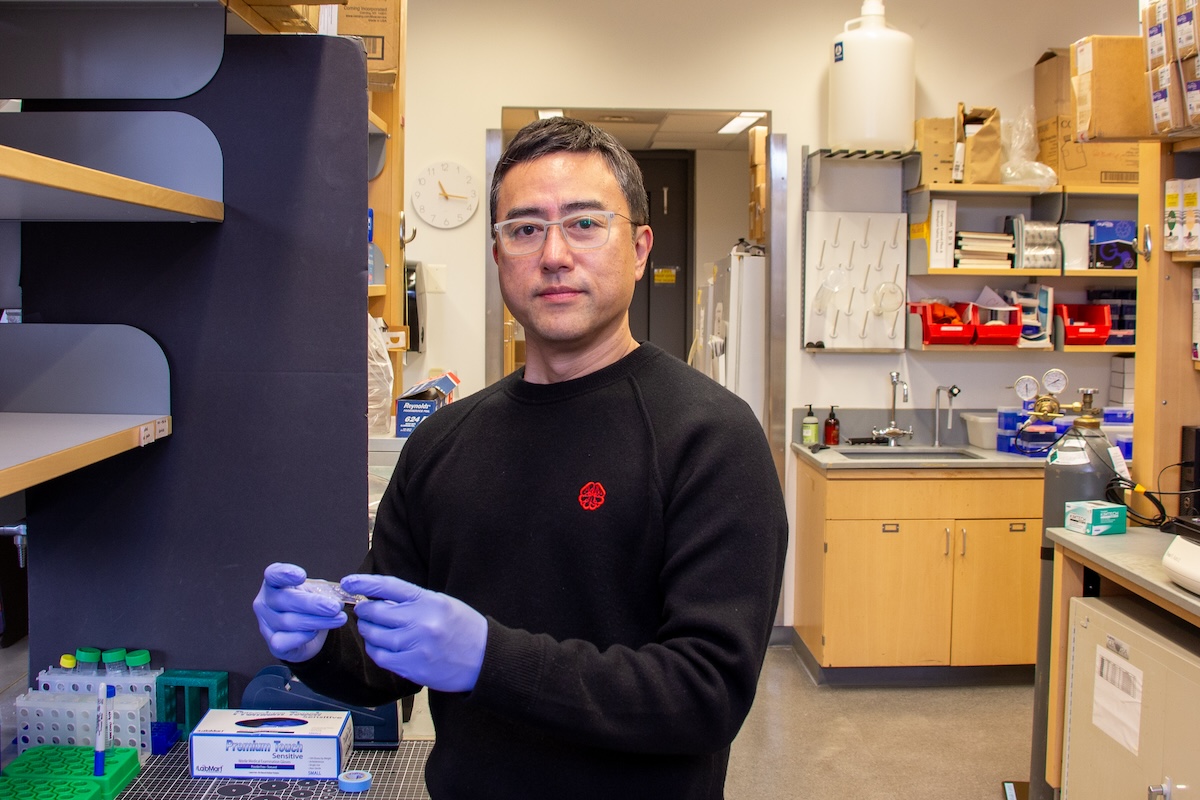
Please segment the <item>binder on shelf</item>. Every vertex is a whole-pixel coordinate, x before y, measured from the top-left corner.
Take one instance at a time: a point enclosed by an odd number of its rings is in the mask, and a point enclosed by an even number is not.
[[[953,256],[956,231],[956,223],[957,201],[948,199],[932,199],[930,206],[929,263],[930,268],[951,268],[955,266]]]

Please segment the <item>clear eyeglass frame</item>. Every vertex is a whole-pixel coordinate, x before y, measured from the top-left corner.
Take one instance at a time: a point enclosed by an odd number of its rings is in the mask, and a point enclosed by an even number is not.
[[[606,210],[580,212],[564,216],[555,220],[548,220],[532,217],[523,217],[506,220],[493,225],[493,230],[502,248],[508,255],[515,256],[531,255],[541,251],[544,246],[551,227],[558,226],[565,242],[572,250],[588,250],[601,248],[609,241],[614,217],[619,217],[636,225],[632,219],[618,212]],[[574,238],[581,235],[573,225],[588,219],[597,222],[602,222],[603,237],[589,240],[578,241]],[[523,226],[533,226],[540,229],[540,235],[535,234],[523,241],[516,241],[511,238],[511,232]]]

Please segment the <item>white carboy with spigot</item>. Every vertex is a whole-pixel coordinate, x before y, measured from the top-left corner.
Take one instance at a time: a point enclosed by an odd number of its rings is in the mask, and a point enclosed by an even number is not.
[[[829,74],[828,145],[831,150],[908,151],[913,150],[915,111],[915,61],[913,40],[910,36],[886,24],[883,0],[864,0],[859,18],[849,20],[833,41]]]

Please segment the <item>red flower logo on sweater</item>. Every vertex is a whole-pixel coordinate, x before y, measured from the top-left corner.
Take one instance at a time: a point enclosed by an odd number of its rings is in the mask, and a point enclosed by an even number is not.
[[[584,510],[591,511],[597,510],[605,501],[606,492],[603,486],[599,482],[591,481],[584,485],[580,491],[578,500],[581,506]]]

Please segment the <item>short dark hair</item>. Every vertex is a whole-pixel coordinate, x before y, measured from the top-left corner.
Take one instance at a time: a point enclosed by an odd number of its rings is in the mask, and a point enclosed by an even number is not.
[[[629,205],[631,218],[637,225],[649,224],[649,208],[642,173],[638,164],[629,151],[607,132],[587,122],[565,117],[554,117],[529,123],[518,132],[502,154],[491,183],[489,200],[491,220],[495,224],[498,204],[499,187],[504,177],[514,166],[557,152],[584,153],[596,152],[603,157],[616,178]]]

